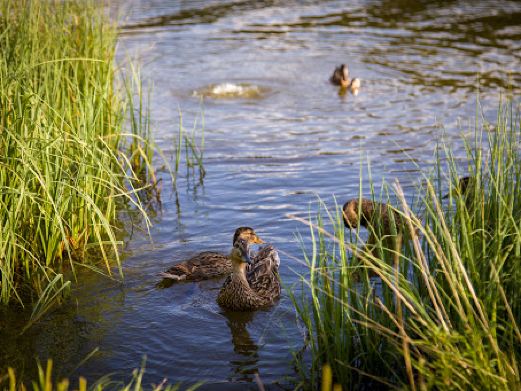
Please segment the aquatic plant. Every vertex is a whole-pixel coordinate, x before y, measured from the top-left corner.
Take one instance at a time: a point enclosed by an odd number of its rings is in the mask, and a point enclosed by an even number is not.
[[[318,216],[306,222],[310,227],[311,248],[303,252],[310,273],[301,277],[301,293],[291,295],[298,314],[309,334],[310,366],[302,358],[298,363],[302,376],[316,389],[320,383],[322,364],[329,363],[335,380],[346,389],[390,388],[426,389],[493,389],[508,390],[521,388],[521,221],[521,122],[511,105],[500,106],[495,124],[491,125],[483,119],[477,120],[473,139],[465,141],[468,153],[464,176],[472,176],[463,195],[458,167],[449,147],[442,143],[435,172],[425,176],[413,209],[407,201],[398,182],[393,185],[395,210],[407,224],[409,237],[398,250],[386,245],[385,237],[377,235],[376,248],[362,245],[363,230],[350,231],[348,241],[339,206],[331,213],[322,202]],[[442,203],[444,192],[442,184],[449,181],[448,201]],[[377,234],[383,230],[376,221],[368,230]]]
[[[109,20],[103,7],[89,1],[44,2],[24,0],[0,0],[0,146],[0,302],[4,304],[15,301],[23,305],[38,299],[40,309],[48,308],[44,302],[67,290],[69,276],[81,265],[103,272],[94,265],[100,258],[108,275],[115,264],[120,269],[117,212],[130,207],[139,212],[145,225],[149,224],[139,191],[145,188],[153,188],[156,181],[151,162],[153,146],[148,125],[148,117],[139,83],[132,75],[122,79],[114,60],[117,36],[116,24]]]
[[[38,377],[31,382],[33,391],[50,391],[54,390],[61,391],[66,391],[70,389],[77,389],[80,391],[85,391],[88,389],[101,391],[105,389],[135,391],[147,390],[156,391],[176,391],[181,389],[181,385],[168,385],[165,378],[159,385],[151,385],[147,387],[143,385],[143,377],[145,373],[144,363],[141,368],[133,370],[131,380],[127,383],[112,380],[109,375],[103,377],[99,379],[90,386],[85,378],[80,376],[77,381],[77,386],[72,386],[70,379],[63,379],[59,380],[53,379],[53,364],[52,360],[48,360],[44,370],[41,364],[38,364]],[[27,389],[24,383],[17,378],[16,373],[12,368],[8,368],[7,374],[0,376],[0,387],[5,390],[14,391]],[[188,391],[195,391],[202,383],[198,383],[185,389]]]
[[[192,129],[190,133],[184,128],[183,121],[183,117],[181,112],[179,112],[179,128],[177,137],[175,140],[175,162],[174,166],[176,175],[178,172],[181,165],[183,146],[184,144],[186,171],[186,176],[187,178],[194,174],[197,167],[199,174],[199,181],[201,184],[206,174],[203,163],[204,147],[204,112],[201,110],[200,120],[200,124],[198,124],[198,117],[195,118]],[[199,142],[196,137],[199,132]]]

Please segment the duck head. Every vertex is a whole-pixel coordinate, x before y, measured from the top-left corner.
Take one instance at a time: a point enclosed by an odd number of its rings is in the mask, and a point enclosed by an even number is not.
[[[233,237],[233,244],[235,244],[238,239],[242,239],[248,242],[249,243],[257,244],[261,244],[266,243],[254,232],[253,228],[247,227],[240,227],[236,229],[236,230]]]
[[[253,263],[249,255],[249,245],[248,241],[244,239],[238,238],[234,243],[230,256],[233,264],[239,266]]]
[[[359,215],[359,199],[351,199],[344,204],[343,209],[343,217],[344,223],[347,228],[355,228],[361,225],[365,227],[367,226],[367,217],[370,211],[367,209],[372,209],[372,202],[364,199],[362,199],[361,212]]]

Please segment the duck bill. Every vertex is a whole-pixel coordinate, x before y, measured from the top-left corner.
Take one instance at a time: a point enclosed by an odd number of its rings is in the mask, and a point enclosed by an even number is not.
[[[258,244],[263,244],[266,242],[260,238],[261,237],[256,236],[253,241],[253,243]]]

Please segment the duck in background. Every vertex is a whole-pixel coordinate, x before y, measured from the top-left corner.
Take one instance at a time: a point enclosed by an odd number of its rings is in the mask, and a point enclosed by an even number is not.
[[[331,77],[330,76],[330,81],[332,84],[340,86],[341,90],[349,89],[354,96],[358,95],[361,85],[361,79],[357,78],[350,79],[348,66],[345,64],[341,64],[340,66],[336,67]]]
[[[361,199],[351,199],[344,204],[342,212],[345,226],[350,229],[355,229],[360,226],[365,227],[369,232],[369,237],[364,248],[379,259],[391,258],[394,264],[398,266],[403,243],[404,235],[410,238],[406,221],[399,212],[392,208],[389,204],[376,202],[363,198]],[[416,230],[415,235],[419,234]]]
[[[229,275],[232,271],[232,261],[229,256],[218,252],[208,251],[200,253],[189,259],[179,263],[173,266],[164,272],[159,275],[165,279],[175,281],[200,281]],[[232,243],[235,243],[239,238],[249,244],[262,244],[264,242],[255,232],[251,227],[238,227],[234,234]]]
[[[393,210],[391,206],[384,203],[374,202],[365,198],[359,199],[358,198],[347,201],[343,206],[343,218],[345,226],[350,229],[357,228],[359,225],[369,229],[370,223],[374,226],[380,225],[382,229],[382,235],[393,235],[393,224],[395,233],[399,233],[406,227],[399,213]]]
[[[243,239],[238,239],[235,243],[230,255],[233,267],[232,273],[226,279],[218,295],[217,301],[220,306],[233,311],[253,311],[273,304],[280,296],[281,289],[278,271],[280,260],[277,252],[274,247],[270,245],[266,246],[259,251],[255,257],[251,258],[249,254],[249,243]]]

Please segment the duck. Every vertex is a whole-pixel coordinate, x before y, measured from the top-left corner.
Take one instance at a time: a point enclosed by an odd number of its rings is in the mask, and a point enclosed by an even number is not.
[[[280,263],[278,253],[274,247],[270,245],[264,247],[252,258],[249,253],[249,242],[240,237],[234,244],[230,256],[232,263],[232,272],[225,281],[218,295],[217,302],[220,306],[229,310],[242,312],[247,311],[253,311],[273,304],[280,296],[281,290],[278,270]]]
[[[458,181],[457,185],[453,187],[452,191],[444,195],[442,198],[445,199],[449,198],[451,196],[459,196],[468,197],[471,193],[470,189],[473,189],[476,185],[476,177],[466,176],[465,177],[461,177]]]
[[[331,77],[330,76],[330,81],[332,84],[340,86],[344,88],[348,87],[351,83],[351,81],[349,77],[349,70],[347,65],[343,64],[339,65],[341,66],[336,67]]]
[[[392,235],[393,231],[399,233],[405,228],[405,224],[402,219],[399,213],[393,210],[389,204],[376,202],[363,198],[361,199],[352,199],[347,201],[342,207],[344,225],[350,229],[356,228],[360,225],[368,229],[371,223],[374,226],[380,222],[383,235]]]
[[[161,278],[176,281],[200,281],[229,275],[232,271],[232,262],[229,256],[218,252],[210,251],[206,251],[200,253],[189,259],[179,263],[173,266],[164,272],[160,273]],[[232,243],[234,243],[239,239],[246,241],[249,244],[263,244],[264,242],[255,232],[253,228],[249,227],[240,227],[235,230]]]
[[[345,64],[341,64],[340,66],[336,67],[331,77],[330,78],[330,82],[335,85],[341,86],[341,89],[349,89],[354,96],[358,95],[361,85],[361,78],[356,78],[350,79],[348,66]]]

